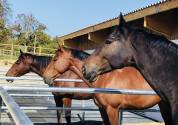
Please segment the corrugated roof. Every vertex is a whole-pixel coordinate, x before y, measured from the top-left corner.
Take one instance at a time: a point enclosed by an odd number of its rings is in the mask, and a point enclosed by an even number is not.
[[[153,6],[155,6],[166,2],[170,0],[160,0],[160,1],[147,5],[147,6],[136,9],[134,9],[134,10],[124,14],[122,15],[124,16],[137,12],[150,7]],[[118,16],[113,18],[112,18],[105,21],[101,22],[102,23],[110,21],[118,18]],[[94,25],[89,25],[91,26],[87,26],[86,28],[93,26]],[[100,24],[100,23],[96,23],[98,24],[94,24],[96,25]]]

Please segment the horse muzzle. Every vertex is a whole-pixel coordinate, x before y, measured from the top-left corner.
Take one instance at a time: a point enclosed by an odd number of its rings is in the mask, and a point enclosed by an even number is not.
[[[11,83],[15,80],[12,79],[6,79],[7,82]]]
[[[52,86],[53,82],[53,80],[54,79],[50,78],[44,77],[46,78],[43,78],[45,83],[49,85],[50,86]]]
[[[87,70],[85,66],[83,66],[82,69],[82,71],[84,78],[90,82],[95,82],[97,79],[97,72],[95,71],[89,71],[91,72],[87,71]]]

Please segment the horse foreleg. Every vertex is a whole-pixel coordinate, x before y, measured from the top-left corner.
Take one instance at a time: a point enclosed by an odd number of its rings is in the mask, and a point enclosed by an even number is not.
[[[104,123],[104,125],[110,125],[108,116],[106,110],[103,108],[99,107],[99,110]]]
[[[161,114],[165,123],[165,125],[172,125],[172,117],[170,105],[165,102],[166,101],[161,101],[160,103],[159,101],[159,105],[158,103],[160,110]]]
[[[119,113],[118,108],[113,108],[115,107],[108,106],[106,110],[109,118],[110,125],[118,125],[118,119],[119,121],[118,116],[118,111]]]
[[[67,122],[67,124],[70,124],[71,122],[71,110],[65,110],[65,118]],[[63,101],[64,107],[71,107],[72,101],[72,99],[68,98],[63,98]]]
[[[61,97],[54,94],[54,98],[56,105],[56,107],[63,107],[63,102]],[[60,124],[61,116],[61,111],[57,110],[57,120],[58,124]]]

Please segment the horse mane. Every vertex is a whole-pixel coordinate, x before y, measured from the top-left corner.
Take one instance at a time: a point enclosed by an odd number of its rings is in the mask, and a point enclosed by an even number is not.
[[[161,50],[161,49],[164,50],[164,49],[169,50],[167,51],[175,54],[178,55],[178,46],[174,43],[169,40],[164,36],[159,34],[151,33],[143,29],[135,28],[134,29],[134,34],[137,34],[139,36],[138,34],[140,34],[144,36],[144,40],[145,40],[147,45],[153,48]]]
[[[72,55],[74,58],[79,58],[77,59],[83,60],[89,57],[91,55],[83,51],[71,48],[67,47],[64,47],[65,50],[70,51]]]
[[[34,66],[40,69],[46,68],[47,66],[50,62],[52,58],[53,57],[47,56],[42,56],[34,55],[29,53],[25,53],[23,54],[27,57],[29,57],[33,59],[33,63],[35,63],[31,65],[35,65]]]

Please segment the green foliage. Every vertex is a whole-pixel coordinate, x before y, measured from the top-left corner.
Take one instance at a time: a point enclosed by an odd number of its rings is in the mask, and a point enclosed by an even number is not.
[[[46,33],[45,32],[46,28],[47,29],[46,25],[45,25],[37,20],[32,14],[18,14],[14,23],[9,26],[10,25],[7,25],[8,20],[11,14],[11,9],[8,3],[8,0],[0,0],[0,50],[6,51],[11,54],[10,56],[14,55],[18,55],[19,49],[22,49],[28,52],[34,52],[34,48],[35,48],[35,52],[54,54],[56,48],[57,50],[58,46],[58,42],[57,38],[53,38]],[[12,47],[14,52],[12,55]],[[4,47],[4,44],[8,44],[10,45],[5,45]],[[4,54],[0,55],[0,56],[1,57]],[[18,54],[13,54],[16,53]],[[14,48],[13,46],[14,44]]]
[[[11,9],[7,1],[8,0],[0,0],[0,43],[6,43],[8,41],[12,34],[11,30],[6,26],[6,23],[11,14]]]
[[[10,29],[8,29],[5,25],[5,23],[3,19],[0,19],[0,43],[6,43],[8,41],[12,34]]]
[[[14,37],[16,37],[18,41],[17,43],[21,45],[33,45],[37,46],[45,44],[50,40],[50,37],[46,34],[43,32],[46,30],[46,26],[38,21],[32,14],[27,15],[25,14],[18,14],[14,25],[11,27],[12,31]]]
[[[7,0],[0,0],[0,19],[4,20],[5,22],[8,21],[9,17],[11,17],[12,10],[11,9],[9,4]]]

